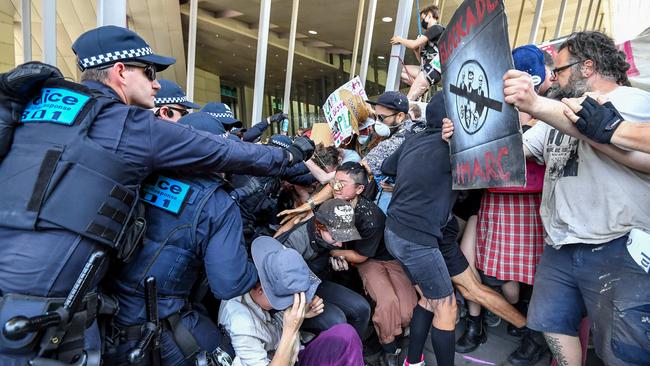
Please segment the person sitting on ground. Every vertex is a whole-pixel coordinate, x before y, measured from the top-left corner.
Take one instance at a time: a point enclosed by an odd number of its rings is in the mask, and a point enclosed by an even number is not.
[[[361,295],[346,287],[331,281],[330,262],[330,251],[341,248],[343,242],[362,239],[355,226],[355,216],[353,207],[346,201],[338,199],[331,199],[320,206],[313,217],[287,232],[275,237],[286,246],[297,250],[308,264],[311,270],[319,276],[323,281],[318,290],[317,294],[326,301],[326,310],[319,318],[309,319],[305,324],[306,329],[316,331],[322,331],[330,328],[336,324],[348,322],[355,327],[361,337],[365,336],[370,318],[371,309],[366,299]]]
[[[157,117],[169,121],[176,122],[182,117],[190,113],[190,109],[199,109],[201,106],[188,100],[188,97],[179,85],[170,80],[163,79],[159,79],[160,88],[156,94],[154,100],[155,108],[152,109]]]
[[[221,303],[219,321],[229,333],[236,356],[233,365],[238,366],[363,366],[362,343],[353,327],[348,324],[338,324],[320,334],[301,350],[299,331],[304,319],[320,316],[324,309],[324,302],[315,294],[321,281],[310,270],[300,254],[293,249],[287,248],[271,237],[259,237],[252,244],[252,258],[259,275],[259,282],[246,294]]]
[[[420,12],[420,18],[422,29],[424,33],[419,35],[414,41],[397,36],[392,37],[390,42],[394,45],[401,44],[408,48],[413,49],[417,58],[421,65],[404,65],[401,77],[403,82],[411,85],[407,96],[410,101],[418,100],[429,88],[437,83],[441,80],[441,71],[438,47],[437,43],[445,28],[438,24],[440,13],[438,6],[433,5],[423,8]]]
[[[334,191],[335,198],[350,202],[355,211],[355,226],[361,235],[361,239],[345,242],[342,248],[329,251],[334,269],[343,270],[356,266],[366,291],[376,304],[372,320],[387,361],[388,366],[397,365],[399,353],[397,338],[410,323],[413,310],[417,302],[417,295],[408,277],[398,261],[388,253],[383,238],[385,215],[377,205],[362,195],[367,184],[375,184],[368,181],[367,173],[364,167],[358,163],[349,162],[338,167],[334,178],[330,183]]]

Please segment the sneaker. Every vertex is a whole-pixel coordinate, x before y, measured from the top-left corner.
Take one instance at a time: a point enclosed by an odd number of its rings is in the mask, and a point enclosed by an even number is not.
[[[486,309],[485,312],[484,316],[484,320],[487,326],[490,327],[495,327],[499,326],[501,322],[501,318],[495,314],[490,311]]]
[[[404,361],[403,366],[425,366],[424,355],[421,356],[421,361],[417,363],[411,364],[408,363],[408,358],[405,358]]]

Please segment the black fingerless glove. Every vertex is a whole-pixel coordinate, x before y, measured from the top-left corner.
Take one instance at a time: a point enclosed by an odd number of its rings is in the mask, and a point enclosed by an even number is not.
[[[575,114],[580,118],[575,124],[577,129],[584,135],[597,142],[606,144],[611,143],[611,139],[616,129],[624,119],[612,104],[611,102],[607,102],[601,105],[594,99],[587,96],[581,105],[582,109]]]

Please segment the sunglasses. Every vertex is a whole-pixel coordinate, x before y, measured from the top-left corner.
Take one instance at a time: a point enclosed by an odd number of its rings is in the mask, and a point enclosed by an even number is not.
[[[123,64],[128,66],[142,68],[144,72],[144,74],[147,78],[148,80],[153,82],[156,78],[156,70],[153,64],[140,63],[136,62],[124,62]]]
[[[377,120],[383,123],[385,119],[396,115],[400,112],[396,112],[396,113],[389,115],[376,114]]]
[[[557,67],[552,70],[551,71],[551,76],[555,78],[556,77],[563,71],[573,66],[582,62],[583,61],[578,61],[559,67]]]
[[[185,109],[177,108],[169,106],[166,106],[170,109],[179,113],[181,116],[182,117],[188,114],[189,114],[189,110]]]

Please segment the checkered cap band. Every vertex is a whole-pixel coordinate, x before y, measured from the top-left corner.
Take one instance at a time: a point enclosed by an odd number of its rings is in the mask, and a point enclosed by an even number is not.
[[[155,98],[154,101],[155,104],[179,104],[188,101],[186,96],[182,96],[184,97],[173,97]]]
[[[117,61],[127,59],[131,59],[139,57],[154,54],[150,47],[144,47],[142,48],[116,51],[98,55],[91,56],[86,58],[79,59],[78,64],[82,70],[89,68],[100,66],[106,64]]]
[[[233,116],[232,112],[226,111],[228,112],[218,113],[210,112],[206,112],[214,117],[219,118],[233,118],[234,120],[234,114]]]
[[[287,144],[277,140],[273,139],[271,139],[270,142],[271,144],[287,149],[291,146]]]

